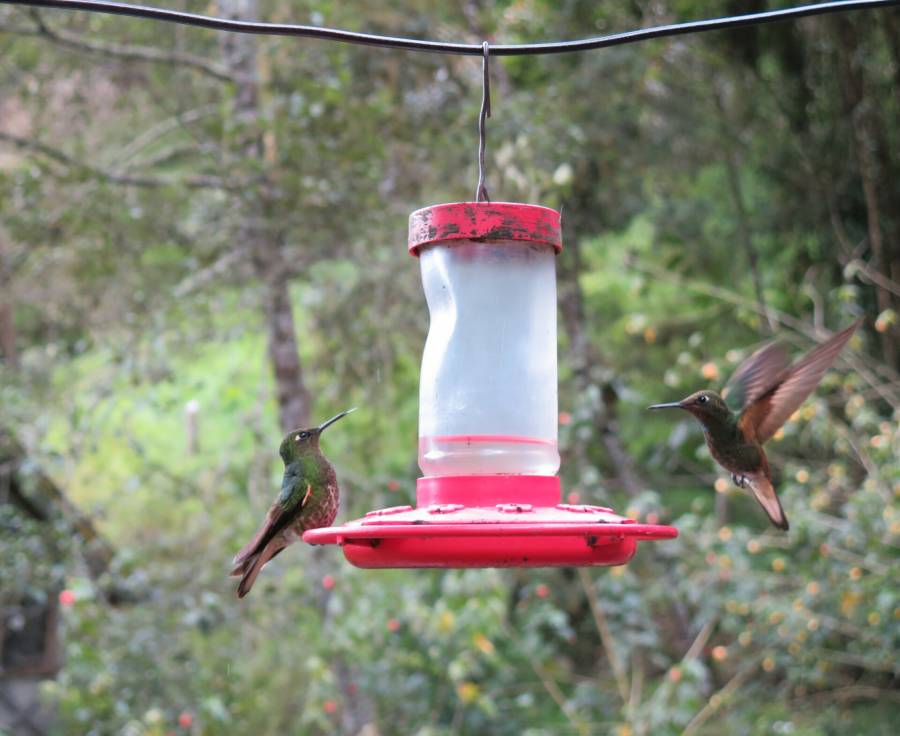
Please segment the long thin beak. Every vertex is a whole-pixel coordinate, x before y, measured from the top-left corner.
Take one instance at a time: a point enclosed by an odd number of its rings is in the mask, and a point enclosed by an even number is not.
[[[355,407],[340,413],[328,420],[322,424],[317,428],[318,432],[320,433],[329,426],[357,409]]]
[[[653,410],[675,408],[683,408],[682,402],[669,402],[665,403],[655,404],[648,407],[649,410]]]

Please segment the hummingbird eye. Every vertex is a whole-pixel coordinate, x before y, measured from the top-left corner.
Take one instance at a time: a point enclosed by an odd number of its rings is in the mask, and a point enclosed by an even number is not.
[[[704,404],[708,402],[708,396],[704,395],[698,396],[697,403],[702,404]]]

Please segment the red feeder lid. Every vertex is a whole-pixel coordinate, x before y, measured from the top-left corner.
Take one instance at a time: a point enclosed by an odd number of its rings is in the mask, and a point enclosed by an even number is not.
[[[554,476],[479,476],[419,478],[417,485],[417,507],[399,506],[367,512],[365,517],[337,527],[315,529],[305,532],[302,539],[311,544],[340,544],[348,561],[361,568],[427,568],[579,566],[600,566],[625,564],[635,555],[637,542],[676,538],[678,530],[666,525],[640,524],[603,506],[560,504],[560,480]]]
[[[509,240],[551,245],[558,254],[562,250],[560,212],[542,206],[517,203],[495,202],[465,202],[430,206],[416,211],[410,215],[408,247],[411,255],[418,256],[420,247],[439,242],[463,239],[491,241],[498,240]]]

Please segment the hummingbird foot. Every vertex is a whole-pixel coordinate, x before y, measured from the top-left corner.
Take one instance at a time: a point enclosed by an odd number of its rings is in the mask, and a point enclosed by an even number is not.
[[[733,473],[731,475],[733,481],[736,486],[740,488],[745,489],[749,486],[749,480],[743,475],[738,476],[737,474]]]

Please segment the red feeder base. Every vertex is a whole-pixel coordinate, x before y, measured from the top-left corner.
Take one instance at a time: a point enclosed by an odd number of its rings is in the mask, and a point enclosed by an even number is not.
[[[340,526],[308,530],[302,538],[310,544],[340,544],[348,561],[363,568],[605,566],[624,564],[634,556],[638,542],[675,538],[678,530],[670,526],[639,523],[617,515],[603,506],[560,504],[560,480],[555,476],[480,476],[420,478],[417,483],[417,507],[399,506],[367,512],[365,517]]]

